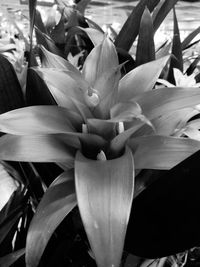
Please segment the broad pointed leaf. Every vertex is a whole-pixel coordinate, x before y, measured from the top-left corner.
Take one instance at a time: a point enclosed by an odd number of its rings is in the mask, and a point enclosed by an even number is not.
[[[98,267],[113,266],[119,266],[122,254],[127,224],[133,196],[134,184],[134,164],[131,151],[127,147],[125,154],[119,158],[113,160],[103,161],[98,161],[87,159],[79,152],[77,153],[75,163],[75,174],[76,188],[78,204],[85,229]]]
[[[149,8],[145,8],[144,12],[141,19],[139,34],[138,39],[136,54],[136,65],[138,66],[154,60],[155,60],[155,50],[154,39],[153,24],[151,15],[148,9]]]
[[[75,171],[71,170],[60,175],[50,186],[45,193],[37,208],[36,212],[32,220],[28,231],[26,245],[26,261],[27,267],[34,267],[38,266],[41,257],[50,238],[58,226],[62,221],[76,205],[76,201],[74,181],[74,172]]]
[[[66,109],[61,107],[55,106],[31,106],[33,107],[28,107],[14,110],[0,115],[0,130],[3,132],[18,135],[31,135],[52,134],[61,133],[74,132],[75,130],[70,121],[70,112]],[[75,114],[71,118],[73,121],[73,118],[78,119],[81,124],[81,118]]]
[[[121,74],[120,70],[121,66],[117,66],[119,67],[109,70],[97,79],[94,84],[94,89],[97,90],[100,100],[99,104],[95,107],[94,112],[97,112],[97,116],[105,119],[109,119],[110,113],[110,109],[115,105],[117,101],[118,91],[118,86],[121,75]]]
[[[84,75],[86,81],[90,84],[91,87],[94,87],[95,81],[99,79],[101,76],[105,74],[112,69],[116,68],[119,65],[118,60],[117,53],[114,45],[106,36],[103,41],[100,45],[94,47],[92,51],[90,53],[85,61],[83,68],[83,77]]]
[[[162,88],[150,91],[136,97],[134,99],[141,107],[144,115],[150,120],[159,116],[164,115],[168,112],[171,112],[176,110],[190,107],[194,107],[196,105],[200,102],[200,92],[198,88],[188,87],[174,87],[170,88]]]
[[[89,85],[82,76],[80,72],[74,67],[74,70],[60,69],[56,68],[52,68],[46,67],[48,68],[34,68],[34,69],[46,82],[46,83],[59,88],[62,92],[67,91],[66,93],[67,93],[71,96],[75,97],[77,100],[81,100],[82,92],[86,91],[88,89]],[[70,63],[67,65],[71,65]]]
[[[135,152],[134,154],[135,166],[136,169],[150,169],[169,170],[182,161],[200,149],[200,142],[198,141],[186,138],[169,137],[165,136],[156,135],[150,136],[134,138],[129,141],[128,144]]]
[[[128,101],[135,96],[144,92],[149,91],[152,89],[160,75],[170,56],[166,56],[166,57],[147,63],[140,66],[131,71],[120,80],[119,87],[118,99],[123,102]]]
[[[3,160],[14,161],[37,162],[68,162],[70,166],[73,166],[73,152],[66,146],[67,138],[62,139],[60,136],[54,135],[49,135],[27,136],[22,136],[12,135],[6,134],[0,138],[0,159]]]
[[[59,106],[72,110],[72,112],[77,113],[81,116],[84,121],[86,121],[87,118],[92,118],[93,116],[88,106],[87,105],[76,100],[72,96],[71,99],[67,93],[68,92],[67,90],[63,91],[56,87],[50,85],[48,86],[51,93]]]
[[[35,69],[39,76],[44,79],[51,93],[56,101],[58,105],[71,109],[76,112],[78,111],[83,117],[84,119],[88,117],[93,117],[89,109],[85,103],[84,94],[89,87],[88,83],[82,78],[80,73],[78,74],[72,71],[59,70],[55,69],[45,68],[39,68]]]

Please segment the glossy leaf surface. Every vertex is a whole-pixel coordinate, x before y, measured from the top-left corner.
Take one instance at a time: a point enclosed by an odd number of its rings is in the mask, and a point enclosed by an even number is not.
[[[75,172],[76,188],[78,204],[85,229],[93,252],[97,263],[98,267],[113,266],[119,267],[124,244],[124,239],[129,216],[130,207],[132,202],[134,185],[134,165],[131,151],[127,147],[125,154],[119,158],[112,160],[105,161],[100,160],[98,161],[87,159],[79,152],[77,153],[75,161]]]

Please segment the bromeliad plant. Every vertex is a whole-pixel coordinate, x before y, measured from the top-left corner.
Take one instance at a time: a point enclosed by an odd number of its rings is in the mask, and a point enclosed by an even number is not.
[[[33,68],[36,73],[44,80],[58,105],[44,106],[31,106],[10,111],[0,115],[0,130],[5,133],[0,139],[0,159],[5,160],[35,162],[56,162],[64,171],[48,188],[39,204],[28,231],[26,246],[26,264],[30,267],[38,266],[41,257],[50,238],[57,227],[77,204],[90,245],[94,259],[99,267],[112,266],[120,266],[124,246],[124,242],[132,204],[135,180],[142,169],[152,169],[167,170],[173,167],[195,152],[200,149],[200,142],[192,139],[172,136],[191,118],[200,112],[193,107],[200,103],[200,92],[198,88],[178,87],[153,89],[156,82],[162,70],[169,60],[169,56],[164,57],[142,65],[136,68],[121,78],[121,71],[115,46],[109,38],[104,37],[103,41],[92,50],[85,62],[81,72],[66,60],[42,48],[43,56],[42,66]],[[139,194],[135,188],[135,195]]]

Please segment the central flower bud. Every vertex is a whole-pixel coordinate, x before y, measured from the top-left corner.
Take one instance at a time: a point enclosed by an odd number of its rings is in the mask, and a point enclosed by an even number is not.
[[[95,107],[99,104],[100,100],[98,93],[95,89],[91,88],[89,88],[87,92],[86,92],[84,96],[85,96],[85,98],[86,104],[90,107]]]

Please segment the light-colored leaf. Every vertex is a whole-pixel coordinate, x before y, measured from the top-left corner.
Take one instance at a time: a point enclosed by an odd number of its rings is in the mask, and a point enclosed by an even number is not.
[[[187,123],[187,127],[188,126],[195,129],[200,129],[200,118],[196,118],[198,119],[194,119]]]
[[[60,70],[49,68],[33,68],[37,73],[46,83],[51,93],[55,99],[58,105],[72,110],[79,113],[84,119],[88,117],[93,117],[89,109],[85,103],[84,94],[88,89],[89,85],[80,75],[72,71],[68,71]]]
[[[48,87],[56,102],[59,106],[66,108],[70,110],[75,113],[77,113],[81,116],[82,120],[86,121],[87,118],[92,118],[93,116],[88,106],[76,100],[72,97],[70,99],[70,97],[64,90],[64,92],[59,88],[52,86],[49,85]]]
[[[135,120],[134,126],[123,132],[119,134],[111,141],[110,146],[111,153],[115,153],[114,154],[118,153],[124,148],[126,143],[131,136],[139,129],[143,126],[145,122],[141,120]]]
[[[75,206],[76,204],[76,199],[74,181],[74,170],[71,170],[60,175],[50,186],[45,193],[37,208],[36,212],[32,220],[28,231],[26,245],[26,261],[27,267],[34,267],[38,266],[40,259],[49,240],[56,228]]]
[[[100,161],[91,160],[86,158],[79,152],[77,153],[75,161],[75,174],[76,188],[78,204],[85,229],[98,267],[113,266],[119,266],[122,254],[124,244],[124,240],[130,212],[133,195],[134,185],[134,164],[132,154],[129,148],[127,148],[125,154],[119,158],[112,160]]]
[[[86,81],[90,84],[91,87],[94,87],[95,81],[99,79],[102,75],[104,75],[109,71],[118,67],[119,64],[118,59],[117,53],[114,45],[110,39],[106,37],[105,36],[103,42],[99,45],[95,46],[86,59],[83,68],[83,77],[84,75]]]
[[[183,134],[190,138],[195,140],[200,141],[200,132],[199,130],[188,126],[189,127],[187,127],[183,130]]]
[[[3,165],[0,162],[0,211],[8,201],[15,190],[17,189],[18,185],[11,175],[7,172]]]
[[[118,97],[119,101],[125,102],[128,101],[134,97],[145,92],[152,90],[152,89],[155,84],[161,73],[161,72],[169,59],[169,56],[167,56],[157,60],[141,65],[131,71],[127,74],[120,80]]]
[[[3,160],[14,161],[37,162],[68,162],[69,166],[73,166],[73,150],[69,149],[69,147],[65,144],[68,143],[67,138],[64,140],[58,135],[49,135],[27,136],[21,136],[6,134],[0,138],[0,159]]]
[[[121,121],[130,121],[141,116],[142,112],[142,110],[140,106],[134,101],[126,101],[128,102],[118,103],[114,106],[111,108],[110,113],[111,120],[114,121],[118,122]]]
[[[18,135],[33,135],[52,134],[65,133],[70,132],[74,132],[75,130],[68,118],[69,111],[63,107],[53,106],[32,106],[18,109],[7,112],[0,115],[0,130],[3,132]],[[81,119],[80,122],[81,124]]]
[[[102,118],[105,119],[109,119],[110,115],[110,109],[116,104],[117,100],[118,88],[119,80],[121,76],[121,74],[120,70],[121,66],[116,67],[118,68],[114,68],[110,70],[109,70],[98,78],[95,82],[94,85],[94,89],[97,90],[100,100],[99,104],[95,107],[94,112],[95,113],[97,113],[97,116]]]
[[[161,88],[147,92],[143,93],[143,94],[138,96],[133,99],[134,100],[141,106],[143,113],[147,118],[151,120],[160,116],[176,110],[186,108],[193,107],[199,103],[200,103],[200,92],[199,88],[187,87],[173,87],[171,88]]]
[[[135,168],[138,169],[154,169],[167,170],[172,168],[185,159],[200,149],[200,142],[198,141],[187,138],[168,137],[166,136],[155,135],[153,136],[145,136],[131,139],[128,144],[132,149],[135,153],[134,152]]]
[[[53,68],[42,68],[36,67],[38,68],[34,68],[34,69],[42,79],[44,79],[46,83],[59,88],[60,90],[64,92],[71,97],[75,98],[77,100],[82,101],[83,92],[87,91],[89,87],[89,84],[85,81],[80,72],[76,72],[63,69]]]

